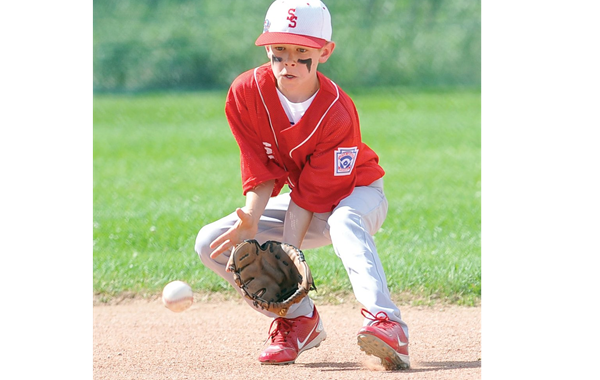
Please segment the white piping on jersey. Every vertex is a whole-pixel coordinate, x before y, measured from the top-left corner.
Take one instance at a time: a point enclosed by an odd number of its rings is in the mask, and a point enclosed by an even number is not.
[[[254,69],[254,79],[256,83],[259,94],[264,107],[267,113],[268,118],[270,127],[274,138],[274,140],[278,150],[279,152],[279,147],[277,138],[273,127],[271,118],[267,105],[261,92],[259,82],[258,84],[257,73],[258,67]],[[289,184],[291,187],[295,187],[295,186],[291,180],[288,175],[288,180]],[[284,170],[286,170],[286,172],[289,172],[285,164],[285,163],[282,162],[283,167],[284,165]]]
[[[263,104],[267,113],[268,118],[270,127],[274,138],[275,143],[278,149],[279,149],[278,141],[273,127],[272,124],[271,117],[267,106],[261,91],[260,86],[257,79],[257,74],[258,66],[254,71],[254,77],[260,97]]]
[[[337,85],[332,81],[330,79],[330,81],[334,86],[336,90],[336,97],[325,112],[324,113],[314,129],[308,137],[301,143],[292,149],[290,150],[289,155],[291,159],[292,157],[292,153],[303,145],[312,137],[320,125],[326,115],[339,98],[339,89]]]

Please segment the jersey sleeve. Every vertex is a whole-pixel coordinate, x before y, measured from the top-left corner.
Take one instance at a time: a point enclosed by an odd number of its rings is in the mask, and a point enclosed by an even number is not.
[[[248,106],[252,107],[252,92],[247,89],[238,79],[232,85],[228,93],[225,108],[225,113],[233,135],[238,145],[240,152],[240,161],[243,193],[245,196],[248,191],[261,183],[274,179],[277,181],[272,195],[277,195],[285,183],[287,176],[287,172],[271,160],[268,157],[260,137],[259,128],[257,124],[256,113],[251,111]]]

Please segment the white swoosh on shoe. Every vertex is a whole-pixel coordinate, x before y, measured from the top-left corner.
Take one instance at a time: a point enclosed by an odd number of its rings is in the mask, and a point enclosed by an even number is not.
[[[322,331],[322,323],[320,318],[318,324],[314,326],[310,333],[309,333],[304,341],[300,341],[298,338],[297,341],[298,347],[298,351],[302,350],[302,349],[305,345],[312,334],[315,330],[315,329],[319,328],[318,331],[318,332]]]
[[[399,336],[397,336],[398,343],[399,347],[402,347],[407,345],[409,343],[407,342],[405,343],[401,342],[400,338],[399,340]]]

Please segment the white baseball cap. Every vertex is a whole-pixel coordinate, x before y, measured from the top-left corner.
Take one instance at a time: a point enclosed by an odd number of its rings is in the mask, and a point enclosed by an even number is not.
[[[263,33],[256,40],[255,45],[260,46],[276,44],[287,44],[303,46],[314,48],[322,48],[327,42],[331,40],[332,33],[331,18],[329,11],[323,2],[311,0],[276,0],[270,6],[265,17]]]

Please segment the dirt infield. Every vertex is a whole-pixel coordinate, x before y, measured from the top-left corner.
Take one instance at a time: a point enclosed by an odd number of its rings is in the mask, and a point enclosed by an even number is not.
[[[258,313],[254,312],[242,300],[197,300],[190,309],[177,314],[166,309],[159,300],[146,301],[138,300],[115,305],[93,305],[93,365],[94,379],[243,379],[247,380],[258,379],[333,379],[337,380],[380,379],[481,379],[481,308],[449,306],[423,307],[401,306],[402,314],[410,329],[410,341],[411,369],[404,371],[385,371],[376,359],[366,355],[357,347],[356,334],[362,323],[359,304],[350,302],[340,305],[317,305],[327,333],[327,339],[318,347],[302,353],[294,365],[276,366],[260,365],[257,360],[267,336],[270,320]]]

